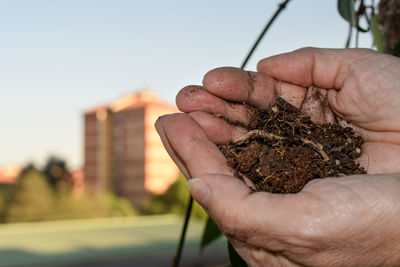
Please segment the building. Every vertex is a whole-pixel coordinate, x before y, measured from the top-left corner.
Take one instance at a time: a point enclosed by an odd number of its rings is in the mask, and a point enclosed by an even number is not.
[[[178,178],[179,171],[166,152],[154,127],[154,123],[158,117],[167,113],[177,112],[177,108],[162,102],[157,95],[148,91],[143,91],[136,94],[128,94],[105,106],[101,106],[88,111],[84,114],[85,132],[85,166],[84,166],[86,189],[92,192],[99,192],[110,190],[121,196],[128,198],[134,204],[138,204],[147,194],[157,194],[165,192],[168,186]]]
[[[84,174],[83,170],[79,169],[71,171],[71,174],[73,182],[73,187],[72,192],[75,196],[79,197],[80,196],[84,193]]]
[[[20,166],[16,165],[8,165],[0,168],[0,184],[11,184],[15,183],[22,169]]]

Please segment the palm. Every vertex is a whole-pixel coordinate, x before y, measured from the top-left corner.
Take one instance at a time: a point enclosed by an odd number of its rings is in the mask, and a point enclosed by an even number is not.
[[[394,61],[391,57],[375,54],[368,56],[352,63],[351,69],[343,82],[343,86],[340,91],[331,90],[328,94],[329,103],[334,111],[343,118],[351,122],[356,130],[362,133],[366,142],[364,148],[364,153],[360,159],[361,164],[368,170],[368,173],[391,173],[399,171],[400,145],[400,108],[400,89],[400,77],[398,74],[400,70],[400,65],[398,61]]]

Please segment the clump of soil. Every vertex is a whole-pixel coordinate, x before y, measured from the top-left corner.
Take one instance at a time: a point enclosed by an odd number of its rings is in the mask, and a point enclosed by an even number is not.
[[[286,102],[281,97],[275,97],[275,104],[267,110],[261,110],[254,107],[250,107],[254,115],[249,127],[249,133],[234,142],[218,146],[227,159],[227,164],[235,170],[235,174],[240,178],[246,177],[252,181],[257,191],[266,191],[276,193],[295,193],[301,190],[308,181],[318,178],[337,177],[355,174],[363,174],[367,172],[354,160],[361,155],[362,137],[358,135],[349,127],[344,128],[337,124],[316,125],[298,109]]]

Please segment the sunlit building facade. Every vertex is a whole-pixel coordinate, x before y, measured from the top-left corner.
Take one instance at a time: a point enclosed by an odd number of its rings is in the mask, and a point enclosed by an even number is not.
[[[102,106],[88,111],[84,114],[85,130],[85,164],[84,168],[86,188],[89,192],[101,192],[110,190],[119,195],[127,198],[134,204],[139,204],[146,195],[163,193],[171,183],[175,181],[179,174],[178,170],[166,152],[154,127],[154,123],[159,116],[168,113],[177,112],[176,107],[162,102],[155,94],[148,91],[143,91],[136,94],[128,94],[106,106]]]

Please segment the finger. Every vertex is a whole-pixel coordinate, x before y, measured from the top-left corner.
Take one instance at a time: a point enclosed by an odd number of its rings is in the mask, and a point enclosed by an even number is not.
[[[352,127],[356,133],[357,133],[361,134],[365,142],[374,142],[385,143],[389,143],[400,146],[400,132],[388,131],[383,132],[373,131],[365,129],[353,124],[349,124],[348,122],[339,120],[339,124],[344,127]]]
[[[350,64],[355,61],[368,56],[371,50],[359,49],[331,49],[309,48],[304,48],[293,52],[274,56],[261,60],[257,66],[257,71],[264,73],[284,82],[293,83],[301,86],[308,87],[312,85],[328,89],[333,88],[339,89],[343,87],[344,82],[347,76],[351,73]]]
[[[176,98],[176,103],[178,108],[182,111],[186,113],[197,111],[203,111],[211,113],[228,119],[233,122],[239,122],[240,124],[247,125],[252,117],[252,113],[246,106],[241,104],[229,103],[217,96],[213,95],[200,86],[187,86],[181,90],[178,94]]]
[[[306,95],[306,89],[303,87],[283,82],[280,82],[269,76],[262,73],[248,72],[237,68],[227,67],[223,67],[212,70],[206,74],[203,80],[203,85],[206,90],[212,94],[224,99],[237,102],[246,102],[254,105],[259,108],[267,109],[274,99],[274,95],[278,95],[299,109]]]
[[[362,148],[363,152],[361,156],[357,160],[363,168],[364,167],[368,174],[387,174],[400,172],[400,146],[395,144],[376,142],[366,142]]]
[[[246,105],[241,104],[229,103],[218,97],[210,93],[200,86],[189,86],[182,89],[178,94],[176,100],[178,108],[182,111],[187,113],[197,111],[204,111],[226,118],[234,124],[238,124],[243,126],[247,126],[252,118],[253,114],[252,110]],[[279,95],[291,96],[291,102],[303,111],[306,115],[310,116],[313,122],[320,124],[334,123],[336,117],[330,108],[326,98],[327,90],[315,87],[311,87],[307,90],[305,99],[303,99],[305,95],[302,94],[303,91],[299,89],[296,98],[292,93],[291,95],[286,91],[281,91],[282,86],[278,86],[277,93]],[[228,138],[227,140],[232,140]]]
[[[159,117],[155,123],[155,127],[166,150],[172,159],[184,175],[186,178],[190,179],[191,177],[190,173],[182,159],[179,156],[174,150],[169,141],[166,135],[164,127],[164,123],[166,119],[169,115],[166,115]]]
[[[224,144],[229,142],[233,142],[235,141],[247,133],[247,129],[237,126],[235,126],[209,113],[200,111],[196,111],[188,114],[195,119],[197,123],[201,126],[207,135],[210,140],[216,144]]]
[[[198,177],[210,173],[219,174],[232,175],[231,169],[227,166],[225,157],[223,155],[214,143],[208,139],[206,134],[198,123],[192,118],[189,115],[180,113],[171,115],[164,121],[164,128],[166,136],[171,146],[188,170],[192,177]]]

